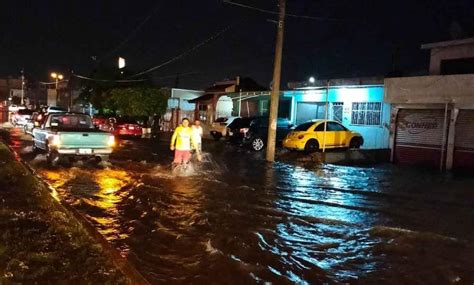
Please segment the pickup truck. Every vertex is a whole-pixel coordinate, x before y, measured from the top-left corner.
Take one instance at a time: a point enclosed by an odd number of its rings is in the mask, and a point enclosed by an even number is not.
[[[90,116],[85,114],[71,113],[52,113],[47,115],[41,127],[33,129],[33,150],[46,152],[48,164],[55,167],[61,159],[66,158],[73,160],[77,158],[95,158],[96,161],[107,160],[115,145],[115,137],[109,133],[103,132],[95,128],[92,123]]]

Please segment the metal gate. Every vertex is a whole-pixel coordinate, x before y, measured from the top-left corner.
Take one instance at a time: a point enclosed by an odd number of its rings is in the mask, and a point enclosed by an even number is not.
[[[401,109],[398,114],[396,126],[394,159],[396,163],[410,165],[422,165],[432,167],[440,167],[441,159],[443,155],[443,162],[446,154],[446,145],[450,114],[449,109],[445,117],[445,110],[439,109]]]
[[[470,169],[474,168],[474,110],[460,110],[458,116],[456,123],[455,135],[454,152],[453,168],[458,169]]]

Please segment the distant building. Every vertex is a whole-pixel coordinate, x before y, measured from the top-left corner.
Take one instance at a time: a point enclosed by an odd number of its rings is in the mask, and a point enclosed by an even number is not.
[[[250,78],[242,78],[238,76],[234,79],[225,80],[216,82],[211,86],[205,89],[203,95],[195,99],[188,101],[191,103],[195,103],[195,118],[201,120],[204,124],[209,125],[218,117],[226,117],[235,114],[234,105],[236,94],[242,92],[251,92],[262,91],[265,89]],[[251,113],[257,113],[257,109],[253,102]],[[241,104],[247,105],[249,103],[244,103],[240,100]],[[241,106],[241,110],[247,107],[245,106]]]
[[[192,120],[194,119],[195,109],[195,103],[190,103],[189,101],[199,97],[204,94],[204,91],[198,90],[180,89],[174,88],[169,89],[169,97],[167,105],[167,109],[161,120],[161,129],[164,131],[170,131],[175,129],[180,123],[183,118],[188,118]]]
[[[474,38],[461,40],[435,43],[422,45],[422,49],[427,49],[431,51],[429,76],[386,78],[384,82],[385,90],[385,100],[392,105],[390,146],[392,150],[392,161],[399,164],[421,165],[443,169],[474,169]]]
[[[305,82],[289,83],[289,87],[294,89],[287,91],[283,91],[283,97],[289,99],[291,103],[289,118],[291,122],[297,125],[315,119],[326,119],[338,121],[351,130],[361,133],[364,139],[363,149],[389,149],[389,143],[390,105],[384,102],[384,87],[382,78],[355,78],[353,79],[344,79],[318,80],[311,84]]]
[[[22,84],[22,79],[20,78],[7,77],[5,78],[0,78],[0,101],[4,102],[6,101],[10,98],[16,97],[20,98],[21,96]],[[26,98],[26,91],[24,94]],[[25,79],[25,83],[26,85],[26,81]]]

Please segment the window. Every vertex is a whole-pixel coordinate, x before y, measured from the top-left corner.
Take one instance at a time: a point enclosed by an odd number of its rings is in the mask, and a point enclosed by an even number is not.
[[[351,124],[356,125],[381,125],[381,116],[382,102],[353,102],[352,105],[352,109]]]
[[[341,125],[337,123],[333,122],[329,122],[328,125],[327,130],[330,131],[346,131],[346,129]]]
[[[299,125],[293,130],[298,131],[307,131],[310,127],[314,125],[314,123],[312,122],[307,122],[309,123],[304,123],[300,125]]]
[[[342,123],[343,117],[343,103],[341,102],[335,102],[333,103],[332,104],[332,112],[333,118],[331,118],[335,121],[340,122]]]
[[[323,132],[325,127],[325,123],[322,123],[320,124],[316,127],[314,131],[317,132]],[[326,126],[326,130],[327,132],[327,128]]]

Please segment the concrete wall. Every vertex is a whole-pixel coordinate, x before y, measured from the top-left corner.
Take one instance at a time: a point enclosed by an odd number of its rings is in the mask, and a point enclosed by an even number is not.
[[[384,80],[385,92],[385,101],[389,103],[395,104],[443,104],[450,103],[467,106],[474,106],[474,74],[469,74],[465,75],[447,75],[392,78],[388,78]]]
[[[352,117],[352,102],[384,102],[384,87],[380,86],[366,87],[338,87],[330,88],[328,93],[329,111],[328,119],[332,119],[331,103],[336,102],[343,102],[343,119],[342,124],[353,131],[359,132],[364,137],[364,144],[361,148],[368,149],[384,149],[389,148],[390,108],[390,104],[382,103],[382,111],[381,124],[373,126],[371,125],[353,125],[351,121]],[[295,124],[297,115],[297,106],[298,102],[326,102],[326,89],[317,89],[315,90],[306,90],[284,91],[284,97],[290,97],[292,101],[291,106],[291,110],[290,121]]]
[[[454,59],[469,58],[474,57],[474,44],[467,45],[462,45],[445,47],[435,48],[431,49],[430,68],[429,70],[431,75],[440,75],[441,71],[441,62],[444,60]]]

